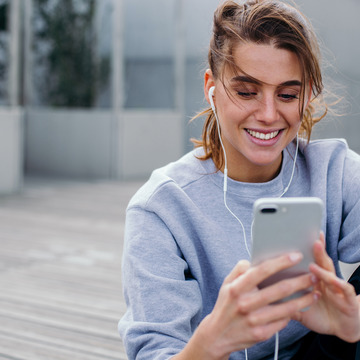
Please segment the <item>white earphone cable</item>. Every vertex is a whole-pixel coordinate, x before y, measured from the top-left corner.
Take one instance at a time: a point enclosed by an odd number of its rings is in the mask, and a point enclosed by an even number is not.
[[[288,190],[292,182],[295,170],[295,167],[298,154],[299,142],[299,138],[297,133],[296,138],[296,147],[294,159],[292,171],[290,179],[288,184],[285,188],[281,195],[278,197],[282,197]]]
[[[227,158],[225,148],[222,140],[220,131],[220,127],[216,112],[213,107],[213,111],[216,119],[217,124],[217,128],[219,136],[220,143],[223,151],[224,159],[224,183],[223,188],[224,204],[226,208],[229,212],[238,222],[241,226],[243,233],[244,238],[245,246],[250,258],[251,258],[251,253],[248,246],[247,242],[245,229],[243,224],[240,219],[236,216],[228,206],[227,201],[227,183],[228,177]]]

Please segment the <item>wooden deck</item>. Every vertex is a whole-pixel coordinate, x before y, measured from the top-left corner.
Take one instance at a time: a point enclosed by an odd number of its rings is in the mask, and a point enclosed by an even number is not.
[[[13,360],[127,360],[117,329],[117,322],[125,310],[121,287],[121,260],[123,237],[125,208],[131,196],[141,184],[137,183],[95,182],[90,183],[34,179],[28,179],[21,194],[10,196],[0,196],[0,359]]]
[[[25,183],[23,191],[17,195],[0,197],[0,359],[15,360],[92,360],[99,359],[120,360],[127,359],[117,329],[117,323],[125,309],[121,288],[121,261],[125,206],[131,196],[141,184],[137,183],[94,182],[78,182],[32,179],[28,179]]]

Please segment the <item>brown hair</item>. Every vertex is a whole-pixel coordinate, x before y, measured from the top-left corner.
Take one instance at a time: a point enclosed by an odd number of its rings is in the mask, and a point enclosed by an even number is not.
[[[276,48],[288,50],[296,54],[299,60],[302,71],[302,87],[300,96],[299,111],[301,119],[300,135],[309,141],[314,124],[322,119],[327,114],[327,106],[320,96],[323,89],[322,76],[320,66],[320,52],[316,37],[310,24],[297,8],[276,0],[248,0],[241,3],[233,1],[226,1],[217,8],[214,14],[213,30],[208,57],[209,66],[215,80],[219,79],[224,85],[224,78],[225,70],[229,69],[235,73],[239,71],[233,56],[233,51],[236,45],[245,42],[253,42],[259,44],[273,44]],[[223,164],[223,156],[216,124],[216,119],[210,107],[194,117],[196,118],[203,115],[207,115],[204,126],[201,140],[192,140],[196,147],[203,146],[205,153],[202,160],[212,158],[219,169]],[[304,112],[305,90],[306,84],[310,84],[313,96],[309,105]],[[319,117],[314,116],[320,109],[322,113]]]

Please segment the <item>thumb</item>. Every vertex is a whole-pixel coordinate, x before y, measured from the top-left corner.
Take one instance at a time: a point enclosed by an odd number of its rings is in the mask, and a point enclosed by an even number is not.
[[[227,277],[225,278],[224,283],[225,284],[231,283],[233,281],[238,277],[247,271],[250,267],[250,262],[246,260],[240,260],[235,266]]]

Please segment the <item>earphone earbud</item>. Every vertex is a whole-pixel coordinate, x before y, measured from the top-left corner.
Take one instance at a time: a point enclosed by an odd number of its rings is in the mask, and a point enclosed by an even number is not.
[[[212,86],[209,90],[209,99],[211,107],[213,112],[215,113],[215,107],[213,99],[215,87],[216,86]]]

